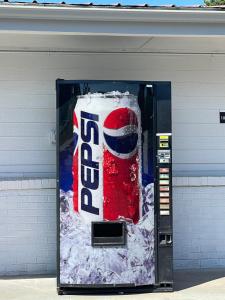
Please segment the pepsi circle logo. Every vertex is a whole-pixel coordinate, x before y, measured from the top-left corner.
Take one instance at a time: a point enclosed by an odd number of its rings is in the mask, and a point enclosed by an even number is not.
[[[128,108],[118,108],[110,113],[106,118],[104,122],[104,129],[103,127],[104,134],[105,144],[107,148],[110,152],[116,156],[124,159],[132,157],[136,153],[137,149],[138,137],[138,121],[136,113],[132,110]]]

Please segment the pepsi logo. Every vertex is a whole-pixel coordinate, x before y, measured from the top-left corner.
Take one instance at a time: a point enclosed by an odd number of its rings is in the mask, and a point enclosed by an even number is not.
[[[135,112],[129,108],[118,108],[110,113],[106,118],[104,122],[104,126],[103,130],[104,132],[105,146],[111,153],[120,158],[125,159],[132,157],[136,153],[137,149],[138,137],[138,121],[137,116]]]

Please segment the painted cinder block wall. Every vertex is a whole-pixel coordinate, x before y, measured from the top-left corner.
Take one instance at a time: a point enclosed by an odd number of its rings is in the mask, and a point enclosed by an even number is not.
[[[0,249],[0,275],[53,274],[56,272],[56,201],[55,180],[47,179],[37,179],[29,180],[25,179],[23,180],[14,180],[2,181],[0,184],[0,234],[1,238]],[[225,203],[224,199],[225,189],[225,178],[220,177],[220,181],[216,181],[214,177],[175,177],[173,190],[174,200],[174,266],[176,269],[191,268],[204,268],[225,267],[225,256],[224,223]]]
[[[0,271],[0,275],[36,274],[54,274],[56,270],[56,200],[55,179],[36,179],[34,180],[10,180],[0,182]]]
[[[220,218],[223,205],[224,183],[223,178],[225,167],[225,125],[219,123],[219,110],[225,110],[225,87],[224,83],[225,69],[225,60],[223,55],[174,55],[130,54],[87,54],[27,53],[0,53],[1,72],[0,77],[0,88],[1,92],[0,103],[0,175],[2,184],[9,179],[18,182],[26,178],[55,178],[56,167],[55,146],[51,138],[51,131],[55,129],[56,116],[55,83],[56,78],[73,79],[99,79],[172,81],[173,157],[173,172],[175,177],[185,177],[190,179],[180,178],[185,183],[174,188],[174,220],[175,266],[180,268],[187,267],[225,266],[225,249],[222,245],[222,232],[225,227],[225,218]],[[43,199],[49,198],[48,193],[55,193],[54,188],[42,188],[36,180],[37,187],[33,186],[29,191],[29,204],[26,204],[27,190],[22,188],[18,194],[16,187],[10,190],[5,189],[1,196],[1,204],[5,208],[0,212],[4,217],[0,220],[2,242],[6,245],[0,249],[0,262],[4,261],[7,251],[10,250],[7,260],[8,269],[1,269],[0,274],[11,272],[18,273],[20,268],[16,269],[11,240],[15,249],[21,248],[21,255],[19,261],[23,272],[34,273],[53,272],[55,268],[54,252],[55,214],[55,196],[51,196],[51,201],[40,200],[40,203],[35,200],[36,193],[43,195]],[[26,229],[24,222],[32,219],[30,213],[34,216],[33,234],[28,245],[35,243],[35,252],[31,251],[30,260],[26,263],[27,244],[20,239]],[[204,184],[204,179],[199,180],[197,187],[190,184],[193,177],[205,178],[214,175],[214,183]],[[43,223],[39,222],[44,215],[51,229],[48,233],[43,230]],[[43,254],[46,250],[45,260],[37,257],[38,250]],[[37,244],[36,235],[43,236]],[[18,213],[22,214],[18,220]],[[17,228],[16,233],[12,228]],[[22,191],[23,197],[19,196]],[[21,198],[25,199],[23,204]],[[214,236],[218,237],[210,240]]]
[[[225,225],[224,221],[225,207],[225,177],[194,177],[179,177],[174,179],[173,197],[174,203],[173,219],[174,229],[174,266],[176,269],[209,268],[225,267],[225,242],[224,235]]]
[[[1,93],[0,102],[0,177],[16,177],[20,176],[31,177],[55,177],[56,166],[55,161],[55,145],[50,143],[49,139],[50,131],[55,128],[56,117],[55,82],[56,78],[73,79],[98,79],[137,80],[164,80],[172,82],[173,142],[173,168],[175,176],[223,176],[225,168],[224,144],[225,134],[225,124],[219,124],[219,109],[225,109],[225,86],[224,82],[225,70],[225,55],[174,55],[124,54],[88,54],[26,53],[0,53],[0,89]]]

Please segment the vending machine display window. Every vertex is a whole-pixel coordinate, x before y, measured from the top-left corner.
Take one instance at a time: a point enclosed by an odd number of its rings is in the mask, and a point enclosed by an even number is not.
[[[171,127],[171,87],[169,82],[109,81],[71,81],[59,79],[56,84],[57,92],[57,231],[57,285],[59,294],[98,293],[124,293],[160,290],[171,291],[173,286],[172,271],[172,199],[171,186],[172,182]]]

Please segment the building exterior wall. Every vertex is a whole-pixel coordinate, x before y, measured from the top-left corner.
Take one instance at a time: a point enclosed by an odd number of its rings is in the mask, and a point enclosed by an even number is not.
[[[223,198],[225,187],[223,179],[216,176],[223,176],[225,168],[225,125],[219,123],[219,110],[225,110],[225,87],[224,83],[225,69],[225,60],[223,55],[177,55],[127,54],[75,54],[43,53],[0,53],[0,92],[0,173],[2,188],[0,197],[1,217],[0,225],[2,245],[0,259],[0,274],[23,273],[50,273],[55,271],[55,189],[52,185],[43,187],[40,179],[33,180],[31,186],[26,187],[26,179],[20,187],[21,178],[55,178],[56,168],[55,145],[52,141],[52,132],[55,128],[56,119],[55,82],[56,78],[71,79],[99,79],[172,81],[173,169],[174,176],[185,176],[179,179],[183,184],[175,182],[174,195],[174,218],[175,268],[194,267],[208,267],[225,266],[225,250],[222,233],[225,226],[225,220],[222,216],[222,212],[225,208]],[[192,184],[192,176],[215,176],[209,184],[199,177],[197,186]],[[6,178],[13,180],[14,187],[8,188],[9,183],[4,183]]]
[[[224,83],[225,69],[225,60],[223,55],[216,56],[208,55],[181,55],[117,54],[112,55],[100,54],[75,54],[21,53],[13,54],[0,53],[0,60],[1,71],[0,76],[0,88],[1,92],[0,103],[0,177],[7,177],[23,176],[30,177],[38,176],[44,177],[55,176],[55,145],[51,143],[49,138],[51,130],[55,128],[56,115],[55,110],[55,82],[56,78],[73,79],[102,79],[133,80],[164,80],[172,82],[173,157],[173,168],[175,176],[195,176],[224,175],[225,163],[224,148],[225,128],[224,124],[219,124],[219,109],[225,109],[225,87]]]
[[[174,266],[176,269],[193,268],[208,268],[225,267],[225,243],[224,234],[225,222],[224,218],[225,210],[225,203],[224,199],[225,191],[225,177],[188,177],[180,177],[174,179],[174,196],[173,200],[174,208],[173,212],[174,238]]]
[[[1,238],[0,249],[0,275],[53,274],[56,272],[56,223],[55,180],[41,179],[31,180],[9,180],[0,182],[0,234]],[[225,177],[176,177],[173,179],[174,185],[173,191],[174,201],[174,218],[173,222],[174,230],[174,266],[177,269],[190,268],[202,268],[225,267],[225,252],[224,229],[225,223],[224,219],[225,207],[224,197],[225,191]]]
[[[0,275],[37,274],[50,274],[55,273],[56,269],[56,200],[55,180],[43,179],[38,179],[34,180],[22,180],[0,181],[0,248]]]

